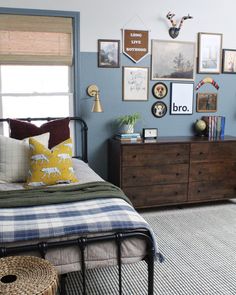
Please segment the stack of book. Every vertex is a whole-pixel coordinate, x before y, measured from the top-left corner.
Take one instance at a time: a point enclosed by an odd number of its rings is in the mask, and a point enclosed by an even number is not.
[[[225,117],[223,116],[205,116],[201,118],[207,123],[207,128],[208,132],[207,132],[209,140],[210,139],[220,139],[224,138],[225,126]]]
[[[123,142],[137,142],[142,140],[140,134],[141,133],[119,133],[115,135],[115,138]]]

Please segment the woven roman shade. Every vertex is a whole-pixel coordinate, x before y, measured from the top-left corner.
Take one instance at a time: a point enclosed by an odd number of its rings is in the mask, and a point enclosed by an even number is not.
[[[20,15],[0,14],[0,64],[37,65],[71,65],[72,63],[73,52],[72,39],[72,18],[66,17],[53,17]]]

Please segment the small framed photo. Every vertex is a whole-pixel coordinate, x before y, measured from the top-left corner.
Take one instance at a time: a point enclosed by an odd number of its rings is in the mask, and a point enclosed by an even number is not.
[[[197,112],[216,112],[217,110],[217,93],[197,93]]]
[[[163,98],[167,95],[168,91],[168,89],[166,85],[167,84],[161,83],[163,82],[159,82],[155,84],[154,83],[152,90],[153,96],[158,99],[162,99]]]
[[[98,42],[98,67],[111,68],[119,68],[120,66],[120,40],[111,40],[99,39]]]
[[[158,129],[156,128],[143,128],[143,138],[144,140],[153,139],[157,139],[158,133]]]
[[[193,93],[194,87],[193,83],[173,83],[175,82],[171,83],[171,105],[170,114],[178,114],[185,115],[192,114],[193,112]]]
[[[223,51],[222,56],[223,54],[222,63],[222,73],[235,74],[236,74],[236,50],[232,49],[223,49]]]
[[[152,113],[155,117],[160,118],[161,118],[166,115],[167,111],[167,107],[165,103],[163,102],[157,102],[153,104],[152,107]]]
[[[146,67],[123,67],[123,100],[126,101],[147,101],[148,99],[148,95],[149,69]]]
[[[195,44],[194,42],[167,41],[165,40],[152,40],[152,80],[189,80],[193,81],[194,79],[196,59]]]
[[[222,41],[222,34],[212,33],[198,33],[198,73],[204,73],[219,74],[221,70],[221,63]]]

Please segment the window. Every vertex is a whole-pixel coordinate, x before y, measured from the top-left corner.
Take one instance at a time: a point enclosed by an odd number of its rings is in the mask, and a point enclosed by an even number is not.
[[[43,16],[27,15],[0,14],[0,116],[5,118],[48,117],[55,117],[72,116],[74,102],[72,85],[74,85],[72,80],[73,74],[73,40],[72,17],[66,17]],[[4,127],[4,134],[8,133],[8,129]],[[39,125],[43,122],[38,122]]]
[[[0,101],[1,117],[8,118],[44,117],[59,117],[68,116],[73,114],[73,94],[70,87],[71,67],[67,66],[20,66],[4,65],[0,67],[0,91],[1,97]],[[8,130],[5,127],[4,134],[8,134]],[[38,122],[39,126],[42,122]]]

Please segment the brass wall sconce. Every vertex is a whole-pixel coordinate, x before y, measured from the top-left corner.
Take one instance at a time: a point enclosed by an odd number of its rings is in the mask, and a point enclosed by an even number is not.
[[[94,84],[93,84],[89,86],[88,86],[87,90],[87,94],[92,97],[95,97],[93,105],[91,112],[103,112],[103,110],[100,99],[100,92],[98,87]]]

